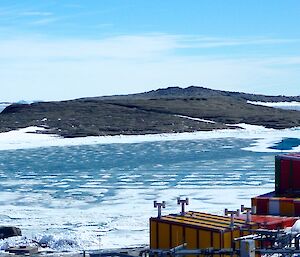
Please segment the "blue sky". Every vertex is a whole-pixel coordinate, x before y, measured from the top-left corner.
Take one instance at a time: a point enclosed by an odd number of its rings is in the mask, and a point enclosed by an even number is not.
[[[1,101],[36,100],[59,100],[90,96],[133,93],[171,86],[186,87],[192,85],[226,90],[241,91],[253,93],[299,95],[300,75],[300,1],[296,0],[225,0],[89,0],[84,1],[68,0],[47,1],[27,0],[0,0],[0,69]]]

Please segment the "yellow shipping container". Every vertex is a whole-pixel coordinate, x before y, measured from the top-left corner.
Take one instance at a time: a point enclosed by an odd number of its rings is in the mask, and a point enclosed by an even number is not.
[[[184,243],[187,243],[187,249],[200,249],[212,247],[216,249],[233,247],[233,239],[248,234],[248,233],[241,231],[241,228],[246,228],[257,229],[258,225],[255,223],[247,223],[243,220],[239,219],[234,219],[234,227],[230,228],[231,219],[229,217],[190,211],[183,216],[179,215],[167,215],[160,218],[150,218],[150,249],[170,249]]]

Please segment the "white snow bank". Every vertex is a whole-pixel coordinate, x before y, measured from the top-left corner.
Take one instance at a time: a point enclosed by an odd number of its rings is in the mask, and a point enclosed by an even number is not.
[[[300,102],[293,101],[291,102],[264,102],[256,101],[258,102],[252,101],[247,101],[247,103],[255,105],[259,105],[263,106],[279,108],[285,109],[289,109],[300,110]]]
[[[252,104],[257,105],[261,105],[273,107],[278,106],[300,106],[300,102],[293,101],[291,102],[268,102],[252,101],[248,101],[246,102]]]
[[[259,126],[244,124],[235,124],[242,129],[226,129],[210,131],[201,131],[189,133],[156,134],[146,135],[129,135],[88,137],[74,138],[63,138],[56,135],[38,134],[33,132],[45,130],[42,128],[34,127],[30,127],[10,132],[0,133],[0,150],[8,150],[34,148],[40,147],[63,146],[90,145],[101,144],[126,143],[137,143],[161,141],[188,140],[199,140],[225,138],[250,139],[256,139],[254,144],[244,150],[263,152],[279,152],[276,150],[267,148],[271,146],[285,138],[300,138],[300,127],[296,128],[279,130],[269,129]],[[292,151],[300,151],[300,147],[296,147]]]

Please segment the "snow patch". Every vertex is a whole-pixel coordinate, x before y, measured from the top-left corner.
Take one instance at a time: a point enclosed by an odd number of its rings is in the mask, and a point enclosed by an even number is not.
[[[183,118],[192,120],[197,121],[208,123],[216,124],[215,123],[217,122],[213,121],[199,118],[195,118],[187,116],[179,115],[175,115],[175,116]]]
[[[260,126],[246,124],[233,124],[241,129],[224,129],[209,131],[201,131],[185,133],[156,134],[144,135],[129,135],[107,136],[96,136],[76,138],[64,138],[54,135],[35,133],[45,131],[45,128],[35,127],[30,127],[4,133],[0,133],[0,150],[28,149],[29,148],[46,147],[59,146],[57,147],[68,146],[88,145],[103,144],[113,144],[136,143],[163,141],[190,140],[201,140],[226,138],[249,139],[253,139],[256,141],[249,147],[243,149],[245,150],[259,152],[280,152],[280,150],[272,149],[268,148],[279,142],[284,138],[300,138],[300,127],[280,130],[270,129]],[[300,147],[296,147],[289,151],[300,151]]]
[[[251,101],[247,101],[247,103],[255,105],[257,105],[271,107],[283,109],[298,110],[300,110],[300,102],[293,101],[291,102],[269,102]]]
[[[300,102],[293,101],[291,102],[269,102],[253,101],[248,101],[246,102],[254,105],[260,105],[274,107],[279,106],[277,107],[284,106],[300,106]]]

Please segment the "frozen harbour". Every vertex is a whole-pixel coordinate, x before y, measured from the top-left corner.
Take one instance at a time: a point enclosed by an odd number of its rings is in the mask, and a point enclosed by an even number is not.
[[[269,148],[286,138],[300,138],[300,128],[281,130],[266,129],[262,127],[239,124],[244,129],[160,135],[100,137],[65,139],[55,136],[29,133],[40,128],[29,128],[0,134],[0,197],[1,201],[0,224],[19,226],[23,232],[23,237],[0,240],[0,248],[4,249],[12,245],[19,245],[33,240],[46,244],[52,249],[59,251],[73,251],[117,247],[136,246],[148,243],[148,218],[157,214],[153,206],[153,200],[166,200],[167,206],[163,213],[175,213],[180,211],[175,201],[178,196],[189,197],[191,201],[188,209],[221,214],[225,208],[235,209],[244,204],[249,206],[251,197],[273,190],[274,180],[274,155],[283,151]],[[299,145],[287,151],[300,151]]]

